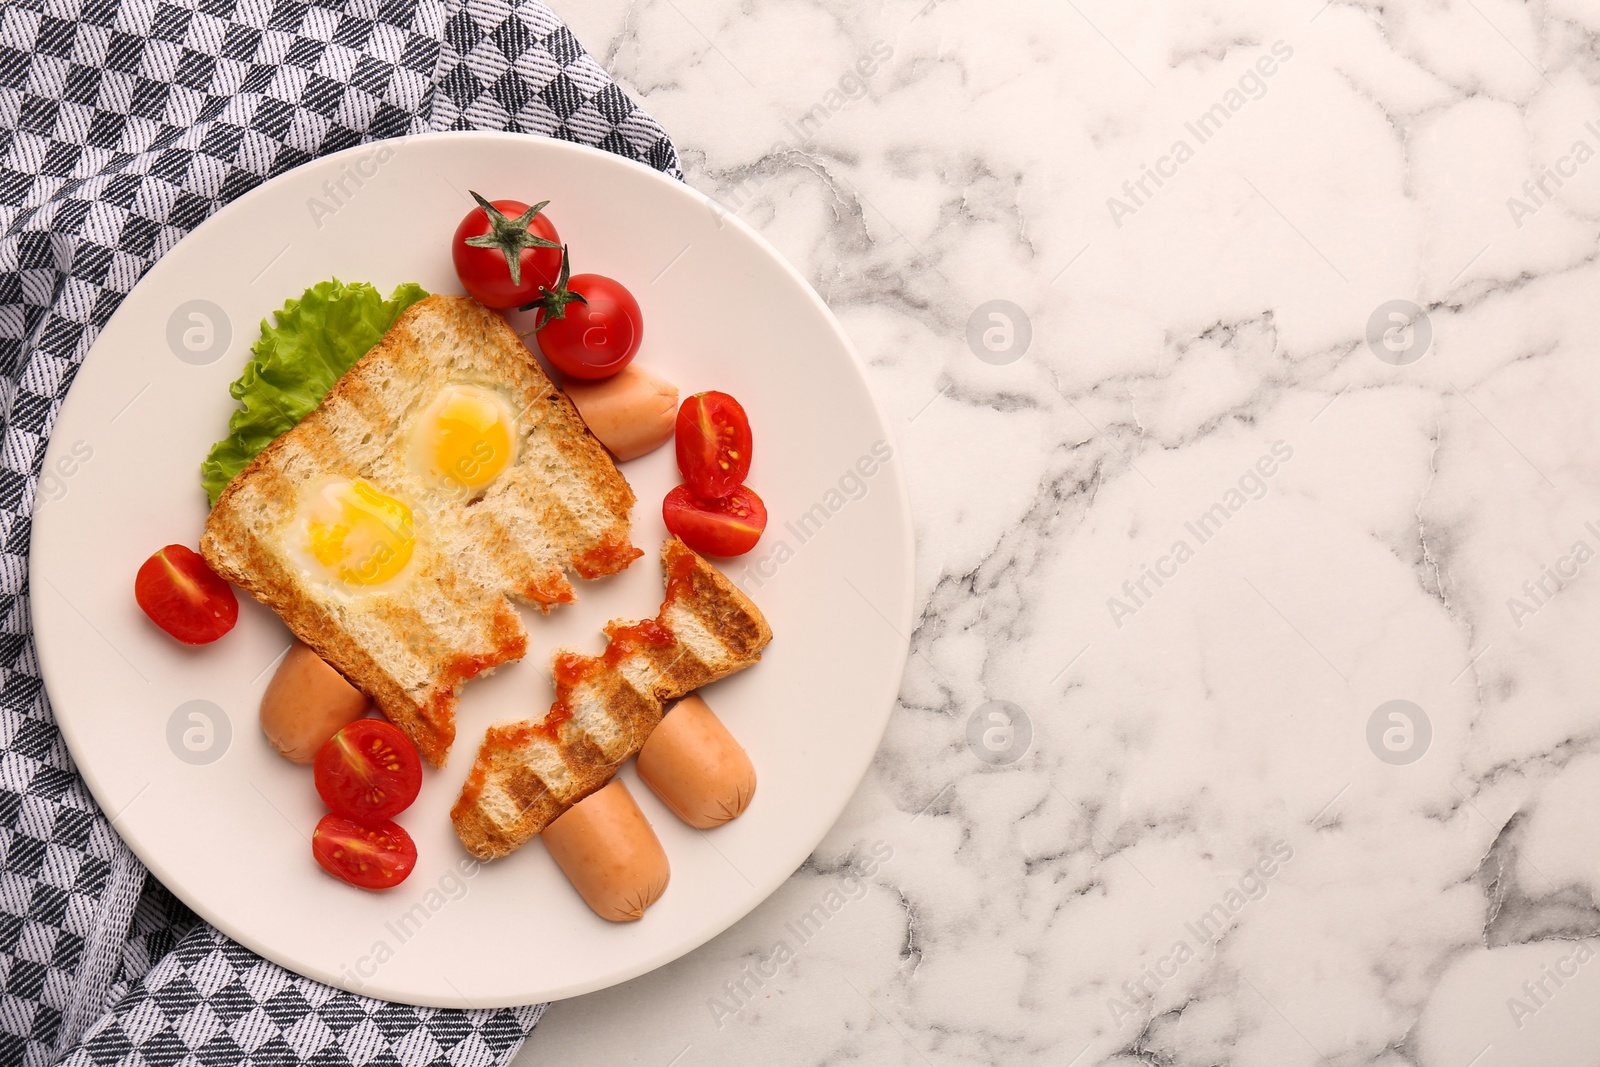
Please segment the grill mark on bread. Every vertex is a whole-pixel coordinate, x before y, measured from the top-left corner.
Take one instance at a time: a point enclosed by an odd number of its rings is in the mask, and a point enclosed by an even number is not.
[[[673,537],[661,549],[668,593],[654,622],[668,640],[630,643],[628,633],[649,624],[610,623],[608,652],[596,658],[557,652],[557,702],[542,721],[502,722],[490,727],[451,816],[457,832],[468,851],[485,860],[508,854],[539,833],[571,805],[603,787],[622,763],[638,752],[664,714],[666,703],[757,662],[772,633],[759,609],[721,573]]]
[[[538,462],[540,454],[536,440],[523,441],[518,464],[504,484],[494,488],[493,511],[474,506],[468,521],[488,524],[487,534],[516,546],[523,566],[519,573],[512,571],[503,558],[491,553],[488,558],[499,565],[506,585],[548,613],[550,604],[569,602],[575,596],[559,564],[560,551],[548,531],[582,529],[575,516],[563,503],[552,487],[550,475],[539,477],[533,472],[559,469]]]
[[[527,637],[508,597],[561,602],[574,598],[564,571],[589,572],[599,558],[603,574],[619,571],[640,553],[628,544],[633,493],[605,451],[502,318],[464,297],[433,296],[404,311],[386,336],[339,381],[315,412],[263,450],[224,491],[208,519],[200,549],[212,568],[277,611],[292,631],[366,694],[416,743],[424,758],[441,767],[452,741],[456,697],[465,680],[525,654]],[[418,535],[412,560],[396,583],[347,600],[325,582],[304,574],[291,547],[304,485],[327,477],[362,478],[411,507]],[[456,380],[498,389],[518,415],[518,461],[474,503],[450,488],[429,484],[408,461],[412,432],[441,387]],[[609,548],[620,541],[633,556]]]
[[[491,542],[503,548],[507,565],[501,566],[501,580],[505,587],[514,590],[514,595],[548,613],[553,604],[571,602],[574,596],[572,588],[558,567],[549,562],[555,553],[541,531],[527,531],[521,543],[501,517],[491,513],[480,513],[469,518],[469,526],[476,531],[480,528]],[[501,559],[500,551],[493,555]]]

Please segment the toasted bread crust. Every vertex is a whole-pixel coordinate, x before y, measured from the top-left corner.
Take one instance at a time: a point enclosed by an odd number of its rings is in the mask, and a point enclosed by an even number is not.
[[[468,851],[484,860],[504,856],[530,840],[575,803],[603,787],[621,764],[638,752],[661,719],[668,702],[755,663],[773,635],[761,611],[719,571],[674,537],[661,550],[667,593],[655,621],[642,623],[611,622],[606,628],[610,642],[604,655],[593,657],[556,652],[557,702],[542,722],[504,722],[490,728],[451,816],[457,832]]]
[[[454,737],[454,706],[465,680],[525,655],[527,639],[511,597],[549,608],[575,599],[567,569],[591,578],[620,571],[642,554],[630,541],[631,488],[563,393],[556,389],[503,318],[465,297],[432,296],[408,308],[375,347],[342,376],[316,410],[265,448],[224,490],[207,521],[200,548],[210,567],[276,611],[291,631],[365,693],[409,736],[429,763],[442,766]],[[353,597],[333,579],[311,574],[291,547],[305,487],[325,478],[360,478],[413,508],[417,550],[394,589],[373,587]],[[518,413],[517,460],[476,498],[428,483],[408,463],[411,427],[443,385],[460,380],[495,388]]]

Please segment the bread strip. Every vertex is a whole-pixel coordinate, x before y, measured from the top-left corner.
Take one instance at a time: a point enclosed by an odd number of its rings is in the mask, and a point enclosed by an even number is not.
[[[621,764],[637,753],[660,720],[666,703],[757,662],[773,634],[758,608],[722,574],[674,537],[661,550],[667,592],[656,620],[631,624],[618,620],[607,624],[608,649],[598,658],[560,651],[555,658],[557,700],[543,720],[503,723],[490,728],[451,816],[466,849],[483,860],[504,856],[534,837],[570,806],[604,786]]]

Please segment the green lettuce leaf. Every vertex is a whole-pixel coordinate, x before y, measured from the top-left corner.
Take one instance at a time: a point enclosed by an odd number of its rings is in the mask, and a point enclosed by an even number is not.
[[[344,284],[335,279],[315,285],[275,314],[275,326],[263,321],[261,339],[251,348],[254,357],[228,391],[241,404],[229,420],[229,435],[215,445],[201,467],[202,483],[213,506],[225,487],[260,451],[316,408],[340,376],[372,348],[406,308],[430,294],[413,283],[399,285],[387,302],[369,283]]]

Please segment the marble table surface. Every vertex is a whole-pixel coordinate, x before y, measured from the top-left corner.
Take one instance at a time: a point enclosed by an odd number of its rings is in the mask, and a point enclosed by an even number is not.
[[[556,0],[578,35],[677,138],[689,182],[765,234],[823,294],[867,361],[914,497],[919,607],[909,666],[880,754],[843,817],[804,868],[750,916],[689,957],[614,989],[553,1005],[517,1060],[519,1065],[906,1064],[1498,1067],[1596,1062],[1600,1017],[1600,458],[1588,447],[1600,397],[1600,9],[1594,0],[1183,0],[873,0]]]

